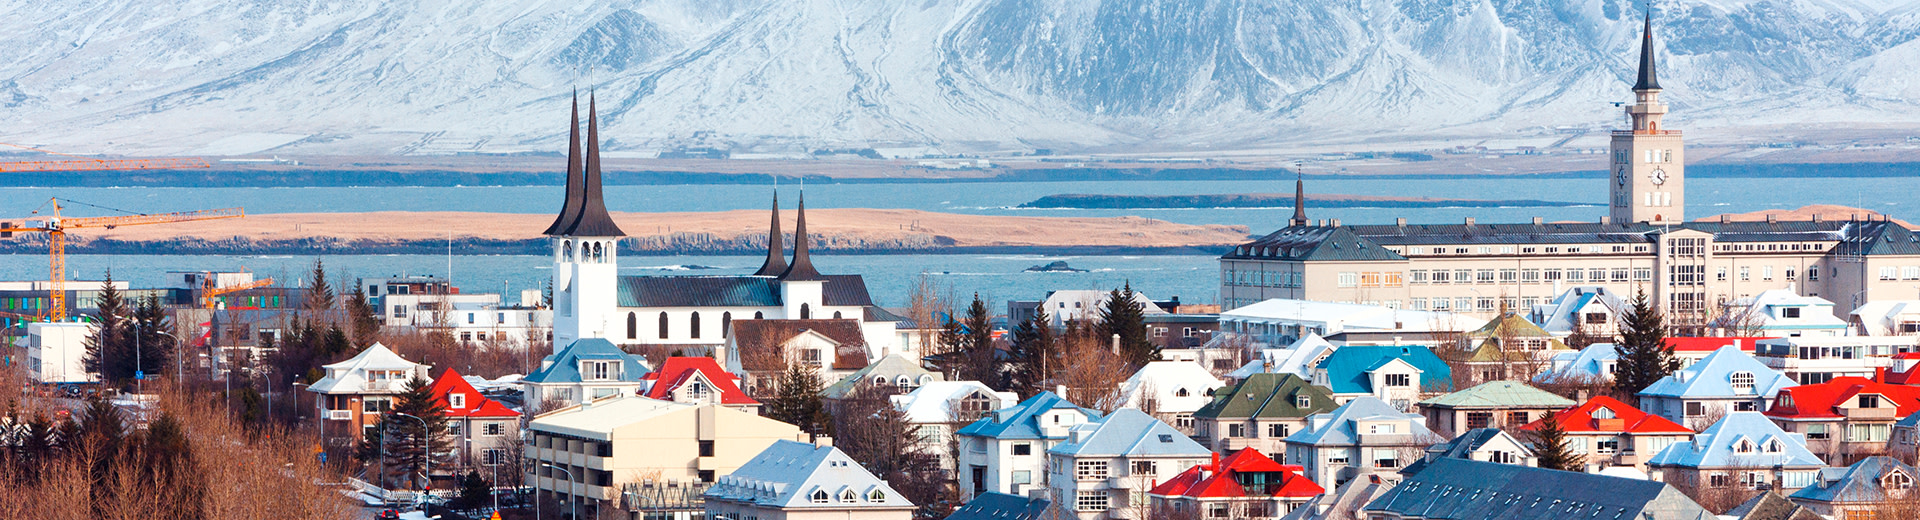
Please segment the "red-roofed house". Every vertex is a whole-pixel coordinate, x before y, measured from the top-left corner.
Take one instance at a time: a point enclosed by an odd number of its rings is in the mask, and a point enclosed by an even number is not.
[[[1920,352],[1904,352],[1893,355],[1891,366],[1882,368],[1876,371],[1875,380],[1883,383],[1905,385],[1920,384],[1920,370],[1914,369],[1920,366]]]
[[[496,466],[506,463],[518,437],[520,413],[484,396],[455,370],[450,367],[434,380],[430,390],[445,410],[450,435],[454,437],[454,460],[456,465],[467,468]]]
[[[1785,388],[1776,396],[1772,407],[1763,412],[1785,431],[1805,433],[1808,449],[1834,466],[1845,466],[1868,456],[1884,454],[1894,422],[1920,410],[1920,387],[1882,383],[1859,377],[1840,377],[1824,383]]]
[[[1326,491],[1306,477],[1302,466],[1280,464],[1255,449],[1245,448],[1223,458],[1216,452],[1211,463],[1191,467],[1148,491],[1155,517],[1216,518],[1277,518],[1285,515]]]
[[[1733,345],[1750,354],[1754,353],[1758,341],[1773,338],[1767,337],[1670,337],[1666,339],[1666,345],[1673,349],[1675,356],[1680,360],[1682,369],[1705,357],[1723,346]]]
[[[694,405],[715,404],[757,414],[761,404],[747,395],[738,385],[739,378],[723,370],[713,357],[670,357],[665,360],[658,369],[642,378],[642,395],[655,399]]]
[[[1588,466],[1601,468],[1617,466],[1632,467],[1643,472],[1647,471],[1645,461],[1670,444],[1691,439],[1695,432],[1664,417],[1642,411],[1631,405],[1608,396],[1597,396],[1577,406],[1554,413],[1572,449],[1586,457]],[[1519,427],[1526,431],[1537,431],[1545,418]]]

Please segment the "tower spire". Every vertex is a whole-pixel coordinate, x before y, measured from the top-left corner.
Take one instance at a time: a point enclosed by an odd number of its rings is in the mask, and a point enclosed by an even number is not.
[[[778,199],[776,190],[773,197],[771,222],[769,232],[767,257],[761,268],[753,275],[758,276],[781,276],[788,268],[784,255],[784,238],[781,230],[780,223]]]
[[[1300,169],[1300,163],[1296,161],[1296,191],[1294,201],[1294,214],[1290,222],[1291,226],[1306,226],[1309,222],[1306,216],[1304,205],[1304,188],[1303,173]]]
[[[811,263],[808,251],[810,238],[807,234],[804,207],[804,192],[802,192],[797,207],[797,215],[794,254],[791,266],[780,276],[783,281],[820,281],[825,280]]]
[[[1657,90],[1661,89],[1657,81],[1653,36],[1651,26],[1651,6],[1648,7],[1643,28],[1643,37],[1639,68],[1638,78],[1633,90],[1638,91]]]
[[[597,130],[597,106],[593,93],[590,93],[588,130],[585,159],[585,174],[581,193],[578,219],[560,234],[574,236],[613,237],[625,236],[624,232],[615,225],[605,208],[601,188],[601,163]]]
[[[565,185],[565,196],[563,207],[553,223],[543,233],[547,235],[560,235],[577,221],[581,205],[583,168],[581,155],[577,95],[577,90],[573,95],[572,106],[570,112],[571,116],[567,171]]]

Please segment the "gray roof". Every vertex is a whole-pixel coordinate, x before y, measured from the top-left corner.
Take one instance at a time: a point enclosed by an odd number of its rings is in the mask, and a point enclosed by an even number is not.
[[[1048,452],[1083,457],[1181,456],[1204,457],[1211,452],[1171,426],[1136,409],[1122,408],[1099,420],[1074,426],[1067,440],[1051,448]]]
[[[1792,502],[1775,490],[1769,490],[1726,512],[1725,516],[1734,517],[1740,520],[1825,520],[1822,516],[1803,506]]]
[[[1822,469],[1818,481],[1793,493],[1789,498],[1802,502],[1843,503],[1873,502],[1886,500],[1889,496],[1881,484],[1882,479],[1891,473],[1898,472],[1904,473],[1910,481],[1920,478],[1920,470],[1887,456],[1870,456],[1848,467]]]
[[[1651,15],[1652,11],[1649,7],[1646,13],[1645,25],[1643,31],[1643,39],[1637,80],[1632,90],[1657,90],[1661,88],[1657,81],[1654,46],[1654,41],[1651,26]]]
[[[601,164],[597,126],[597,110],[591,93],[584,170],[584,178],[576,199],[569,204],[576,211],[573,216],[562,215],[561,219],[569,223],[557,228],[553,234],[565,236],[606,237],[616,237],[627,236],[613,221],[605,208],[601,187]]]
[[[795,509],[853,510],[913,508],[913,504],[882,480],[874,476],[838,449],[780,439],[733,472],[718,479],[704,495],[707,499],[749,503],[764,507]],[[810,499],[817,492],[824,492],[828,498],[824,503]],[[852,492],[853,501],[842,500],[841,495]]]
[[[995,411],[957,431],[955,435],[989,437],[1001,440],[1016,439],[1045,439],[1037,423],[1041,415],[1056,409],[1074,409],[1088,419],[1097,419],[1101,414],[1097,411],[1080,407],[1049,391],[1041,391],[1014,406]]]
[[[1671,486],[1660,482],[1442,457],[1428,465],[1428,469],[1415,474],[1366,506],[1364,511],[1392,513],[1404,517],[1442,519],[1530,520],[1544,518],[1593,518],[1663,520],[1714,520],[1715,516]]]
[[[577,92],[572,101],[568,159],[563,206],[556,219],[543,233],[547,235],[560,235],[563,230],[570,228],[578,216],[581,200],[583,165],[580,153],[580,143]]]
[[[784,236],[781,231],[780,225],[778,197],[776,191],[773,198],[769,231],[767,258],[760,269],[753,274],[757,276],[776,276],[785,272],[788,266],[784,256],[783,248]]]
[[[1835,253],[1871,255],[1920,254],[1920,237],[1903,227],[1885,220],[1809,221],[1691,222],[1657,226],[1645,223],[1437,224],[1316,226],[1288,226],[1235,248],[1222,258],[1246,258],[1296,260],[1397,260],[1405,257],[1381,247],[1386,246],[1542,244],[1651,244],[1662,234],[1670,231],[1691,230],[1712,234],[1716,242],[1758,242],[1839,241]]]
[[[780,280],[772,277],[730,275],[726,276],[621,276],[618,282],[618,304],[622,307],[774,307],[782,306]],[[869,306],[873,304],[863,279],[860,275],[824,275],[823,306]]]
[[[525,377],[523,381],[531,383],[573,383],[582,381],[578,363],[583,360],[623,361],[623,368],[620,381],[637,382],[650,372],[642,356],[625,352],[606,339],[596,338],[584,338],[575,341],[556,353],[547,357],[547,366]]]
[[[1507,434],[1496,428],[1477,428],[1469,430],[1444,443],[1427,448],[1427,456],[1410,464],[1401,470],[1401,474],[1409,475],[1418,473],[1430,464],[1430,459],[1446,458],[1471,459],[1473,453],[1493,440]],[[1515,439],[1515,443],[1520,445],[1523,449],[1529,449],[1527,445]]]
[[[865,383],[874,387],[881,387],[868,382],[877,377],[886,379],[885,390],[897,389],[899,377],[907,377],[913,387],[928,381],[944,381],[944,374],[927,370],[914,361],[896,353],[883,357],[843,378],[822,391],[822,397],[826,399],[844,399],[849,397]]]
[[[1050,501],[1042,498],[1028,498],[996,492],[988,492],[979,495],[949,515],[945,520],[1040,520],[1047,511]]]

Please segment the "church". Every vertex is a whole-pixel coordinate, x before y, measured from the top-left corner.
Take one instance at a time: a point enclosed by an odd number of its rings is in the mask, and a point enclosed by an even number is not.
[[[1907,299],[1920,292],[1920,237],[1897,223],[1874,217],[1799,221],[1732,222],[1725,218],[1687,222],[1684,210],[1686,173],[1682,132],[1662,125],[1668,111],[1657,76],[1653,27],[1650,13],[1643,29],[1638,69],[1631,88],[1635,101],[1624,109],[1631,128],[1612,131],[1608,164],[1608,215],[1595,222],[1488,224],[1469,218],[1458,224],[1419,224],[1341,225],[1338,220],[1310,221],[1299,198],[1287,227],[1238,246],[1220,258],[1221,296],[1224,308],[1235,308],[1275,298],[1354,303],[1491,316],[1501,309],[1527,309],[1549,302],[1567,287],[1600,287],[1619,295],[1644,293],[1680,327],[1704,325],[1729,301],[1777,289],[1831,300],[1842,315],[1873,299]]]
[[[864,367],[867,362],[899,350],[902,318],[875,306],[861,275],[824,275],[814,267],[810,254],[803,193],[797,209],[791,261],[785,256],[778,199],[774,198],[765,263],[751,275],[681,276],[640,276],[619,274],[618,245],[625,234],[606,211],[602,193],[597,111],[591,97],[583,146],[576,100],[570,133],[565,197],[561,211],[545,232],[552,244],[553,338],[556,351],[583,339],[603,339],[623,347],[642,346],[666,347],[693,355],[712,355],[725,363],[736,332],[747,322],[756,322],[755,331],[773,328],[838,330],[839,365]],[[783,345],[741,344],[736,348],[767,349]],[[862,351],[856,356],[844,350],[854,347]]]

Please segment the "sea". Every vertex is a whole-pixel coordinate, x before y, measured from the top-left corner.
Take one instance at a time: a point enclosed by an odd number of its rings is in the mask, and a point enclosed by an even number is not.
[[[964,302],[976,294],[999,309],[1009,299],[1039,299],[1052,289],[1114,289],[1125,283],[1155,299],[1178,297],[1185,303],[1213,303],[1218,301],[1218,269],[1213,255],[1082,256],[963,254],[945,255],[905,254],[850,255],[816,254],[815,263],[825,273],[864,274],[871,293],[882,306],[903,306],[923,276],[942,294]],[[0,187],[0,221],[23,217],[56,196],[63,200],[63,214],[81,216],[177,211],[240,206],[250,214],[307,212],[464,211],[543,214],[557,212],[563,189],[557,186],[193,188],[141,187],[68,188]],[[1129,210],[1025,209],[1016,206],[1043,196],[1069,193],[1146,195],[1292,192],[1292,179],[1260,180],[1172,180],[1024,182],[820,183],[780,186],[783,206],[790,209],[802,189],[811,208],[900,208],[968,214],[1046,216],[1139,216],[1181,223],[1243,225],[1254,235],[1277,229],[1292,213],[1291,208],[1220,208]],[[290,284],[302,284],[318,259],[334,279],[412,275],[447,276],[465,292],[503,292],[509,295],[540,286],[550,276],[547,256],[461,254],[457,249],[443,255],[223,256],[173,255],[68,255],[69,279],[99,279],[111,268],[115,278],[143,287],[163,285],[166,271],[243,269]],[[1605,214],[1606,181],[1597,174],[1591,177],[1548,176],[1396,179],[1309,179],[1308,193],[1412,197],[1561,201],[1585,204],[1562,207],[1309,208],[1309,217],[1354,224],[1389,223],[1400,217],[1414,223],[1454,223],[1473,216],[1478,222],[1595,221]],[[1907,196],[1920,191],[1920,177],[1824,178],[1727,176],[1688,179],[1687,203],[1689,217],[1828,204],[1866,208],[1911,221],[1920,220],[1920,210]],[[767,208],[773,185],[688,184],[607,186],[605,190],[608,209],[631,212],[687,212]],[[622,256],[621,271],[627,274],[698,275],[751,273],[762,260],[757,256]],[[0,255],[0,280],[45,280],[48,266],[44,254]],[[1062,260],[1079,272],[1026,272],[1026,268]]]

